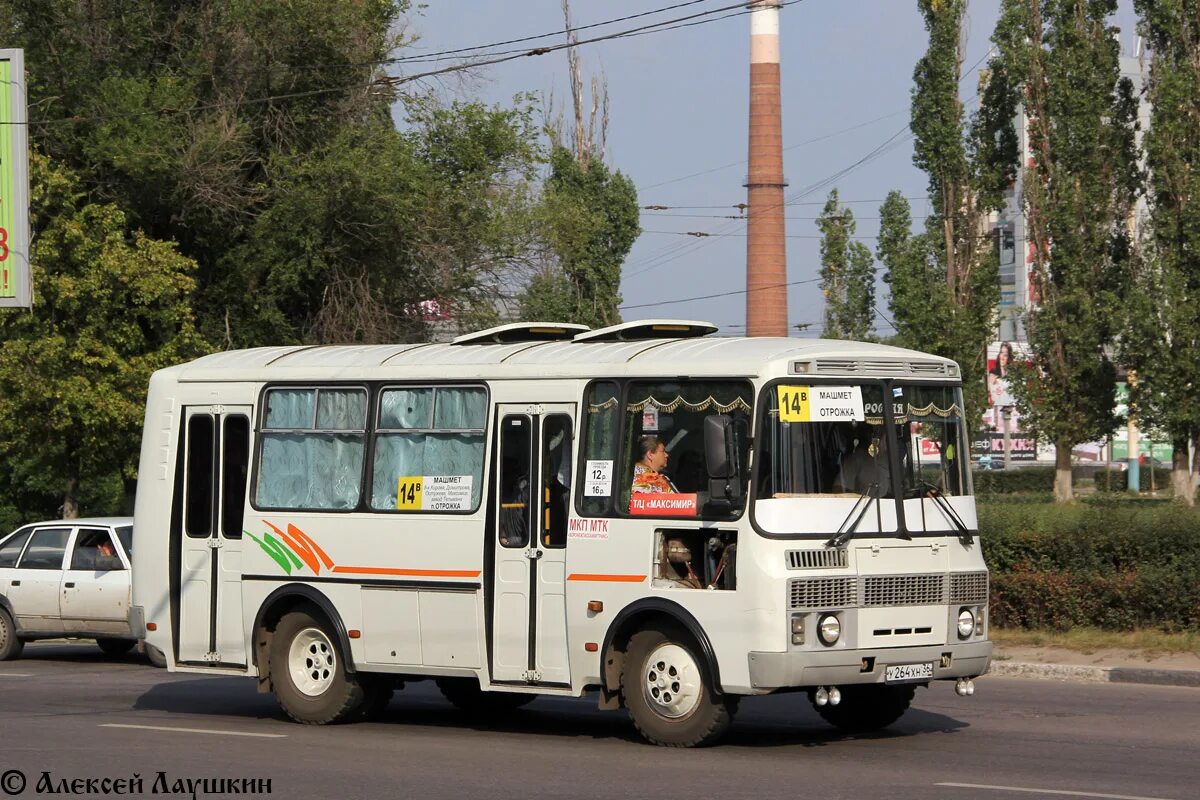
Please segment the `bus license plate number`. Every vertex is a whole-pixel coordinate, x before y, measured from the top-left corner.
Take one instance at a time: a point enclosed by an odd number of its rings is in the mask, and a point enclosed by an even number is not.
[[[916,664],[905,664],[888,666],[885,670],[885,682],[890,683],[933,679],[933,662]]]

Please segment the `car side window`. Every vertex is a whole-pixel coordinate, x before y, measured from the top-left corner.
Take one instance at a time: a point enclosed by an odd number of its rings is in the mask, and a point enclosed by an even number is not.
[[[62,569],[66,545],[70,532],[70,528],[46,528],[35,530],[25,551],[18,565],[18,569],[33,569],[56,570]]]
[[[102,571],[123,570],[124,566],[117,552],[109,532],[103,529],[81,528],[78,534],[71,558],[70,569]]]
[[[15,566],[22,550],[33,529],[26,529],[15,534],[7,538],[0,546],[0,568],[10,568]]]

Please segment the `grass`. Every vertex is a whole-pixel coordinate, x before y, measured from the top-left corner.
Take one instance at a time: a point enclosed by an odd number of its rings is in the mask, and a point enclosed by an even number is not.
[[[1108,631],[1092,628],[1078,628],[1062,632],[1045,630],[1001,629],[992,628],[989,632],[989,638],[999,646],[1040,646],[1059,647],[1088,654],[1101,650],[1114,649],[1140,651],[1148,655],[1186,653],[1200,653],[1200,633],[1192,632],[1168,633],[1156,630],[1120,631]]]

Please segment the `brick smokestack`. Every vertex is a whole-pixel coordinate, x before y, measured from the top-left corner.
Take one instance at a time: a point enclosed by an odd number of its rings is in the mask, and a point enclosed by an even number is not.
[[[751,44],[749,138],[746,323],[748,336],[788,336],[787,281],[781,106],[779,29],[780,0],[756,0],[751,11]]]

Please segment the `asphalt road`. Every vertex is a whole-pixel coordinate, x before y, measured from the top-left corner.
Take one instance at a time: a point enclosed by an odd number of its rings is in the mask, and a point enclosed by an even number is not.
[[[542,699],[490,726],[471,721],[442,700],[431,682],[411,684],[396,696],[382,721],[320,728],[285,722],[271,695],[259,695],[250,679],[167,674],[135,659],[108,660],[91,644],[43,644],[28,646],[22,659],[0,664],[0,800],[19,785],[13,770],[24,776],[24,797],[34,797],[45,772],[62,795],[72,779],[128,779],[140,774],[144,794],[188,793],[186,779],[270,779],[271,796],[286,798],[396,797],[431,798],[809,798],[960,800],[972,798],[1094,797],[1190,800],[1200,795],[1200,689],[983,677],[973,698],[958,698],[949,683],[918,691],[914,708],[888,732],[860,737],[841,736],[823,723],[802,695],[746,699],[727,742],[717,748],[683,751],[643,745],[623,713],[598,712],[593,700]],[[87,784],[79,781],[75,795],[87,793]]]

